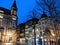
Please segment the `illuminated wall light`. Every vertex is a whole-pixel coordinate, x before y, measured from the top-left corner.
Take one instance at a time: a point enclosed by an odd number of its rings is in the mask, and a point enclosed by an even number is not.
[[[34,32],[34,29],[31,31]]]
[[[4,13],[4,11],[0,10],[0,13]]]
[[[41,40],[44,41],[44,39]]]
[[[25,28],[28,28],[30,26],[26,25]]]
[[[10,32],[8,35],[12,35]]]
[[[39,39],[36,39],[37,42]]]
[[[5,45],[14,45],[11,43],[5,43]]]
[[[34,35],[30,34],[31,37]]]
[[[38,29],[35,31],[40,31]]]
[[[25,39],[26,38],[20,38],[20,42],[21,44],[25,44],[25,41],[24,43]]]
[[[46,39],[43,40],[48,41]]]
[[[55,36],[54,32],[53,34],[52,32],[52,36]]]
[[[43,39],[42,35],[40,38]]]
[[[16,18],[11,18],[14,20],[16,20]]]
[[[0,18],[2,18],[4,17],[0,15]]]
[[[21,36],[25,35],[23,34],[23,33],[19,35]]]
[[[27,35],[29,32],[26,32]]]
[[[55,31],[51,30],[51,35],[54,36],[55,36],[54,32]]]
[[[36,37],[39,37],[39,35],[36,35]]]
[[[6,34],[4,31],[4,36]]]

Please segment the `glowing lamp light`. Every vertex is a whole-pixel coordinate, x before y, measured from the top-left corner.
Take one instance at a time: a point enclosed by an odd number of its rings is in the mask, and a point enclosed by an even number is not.
[[[43,40],[48,41],[46,39]]]
[[[38,29],[35,31],[40,31]]]
[[[53,30],[51,30],[51,35],[54,36],[55,36],[55,34]]]
[[[34,29],[31,31],[34,32]]]
[[[4,34],[5,36],[5,31]]]
[[[26,32],[27,35],[29,32]]]
[[[11,18],[14,20],[16,20],[16,18]]]
[[[2,18],[4,17],[0,15],[0,18]]]
[[[53,34],[52,32],[52,36],[55,36],[54,32]]]
[[[5,43],[5,45],[14,45],[11,43]]]
[[[42,35],[40,38],[43,39]]]
[[[37,42],[39,39],[36,39]]]
[[[12,35],[10,32],[8,35]]]

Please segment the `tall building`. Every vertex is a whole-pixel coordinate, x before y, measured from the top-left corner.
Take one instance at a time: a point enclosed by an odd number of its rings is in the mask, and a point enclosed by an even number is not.
[[[55,23],[56,30],[60,30],[60,20],[56,20]]]
[[[41,17],[41,18],[38,23],[40,32],[40,38],[45,41],[46,39],[48,42],[52,40],[51,39],[55,41],[56,37],[55,39],[55,22],[54,24],[55,18],[48,17],[44,12]]]
[[[0,27],[1,28],[0,31],[0,37],[1,35],[0,40],[2,40],[2,42],[16,42],[17,38],[16,28],[17,24],[17,18],[16,11],[17,13],[16,1],[14,1],[13,6],[12,4],[11,10],[6,9],[1,7],[0,10],[0,21],[1,19],[0,24],[1,24]]]
[[[10,13],[10,10],[0,7],[0,40],[2,40],[2,36],[5,29],[6,30],[7,19]],[[8,11],[8,12],[7,13],[7,11]],[[5,14],[5,12],[6,12],[6,13]]]
[[[45,31],[47,27],[49,29],[54,29],[54,17],[53,19],[49,17],[45,14],[42,14],[41,18],[38,23],[39,25],[40,32],[41,31]]]
[[[38,24],[38,19],[34,18],[35,19],[30,20],[25,23],[25,37],[26,45],[35,45],[35,44],[39,38],[39,34],[38,36],[39,32],[37,25],[38,26],[37,22]],[[35,29],[34,27],[35,25]],[[35,23],[35,24],[34,25],[34,23]],[[35,42],[35,40],[36,40],[36,41]],[[37,45],[38,45],[38,44],[37,43]]]
[[[60,20],[57,20],[58,17],[54,17],[52,18],[52,17],[48,17],[44,12],[43,15],[41,16],[41,19],[38,21],[39,29],[40,30],[40,38],[44,41],[45,41],[45,44],[47,41],[48,45],[51,44],[54,45],[56,41],[57,42],[57,41],[60,38]],[[53,41],[53,43],[50,42]],[[44,43],[42,43],[43,45]],[[54,43],[54,44],[53,44]]]
[[[13,19],[12,24],[12,28],[16,28],[15,25],[17,25],[17,9],[16,2],[15,0],[11,8],[11,11],[12,21]]]

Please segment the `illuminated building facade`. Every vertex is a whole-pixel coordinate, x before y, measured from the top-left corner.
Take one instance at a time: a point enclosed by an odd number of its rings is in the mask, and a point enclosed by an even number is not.
[[[36,42],[36,45],[38,45],[38,43],[37,43],[39,39],[39,33],[40,33],[37,26],[38,26],[37,22],[38,24],[38,19],[35,18],[35,29],[34,26],[34,22],[33,24],[34,19],[30,20],[29,21],[25,23],[25,44],[28,45],[35,45]]]
[[[58,44],[57,43],[58,38],[60,38],[60,31],[57,30],[60,30],[60,24],[58,20],[57,22],[55,17],[51,18],[53,17],[49,17],[45,14],[44,13],[41,17],[41,18],[38,23],[40,32],[40,37],[43,41],[42,42],[43,45],[45,44],[52,45]],[[53,43],[52,44],[52,42],[53,42]]]
[[[60,30],[60,21],[57,21],[55,22],[56,26],[56,30]]]
[[[16,5],[16,1],[14,1],[14,4],[12,6],[11,10],[10,10],[0,7],[0,40],[3,42],[16,42],[17,38],[16,28],[17,22],[16,10],[17,11]]]

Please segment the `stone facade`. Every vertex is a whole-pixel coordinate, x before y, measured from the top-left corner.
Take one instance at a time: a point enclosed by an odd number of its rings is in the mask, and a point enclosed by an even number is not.
[[[16,0],[15,2],[14,0],[14,3],[11,10],[10,10],[0,7],[0,40],[3,42],[16,42],[17,38],[16,28],[17,24],[17,20],[16,11],[16,7],[14,7],[15,5]]]

